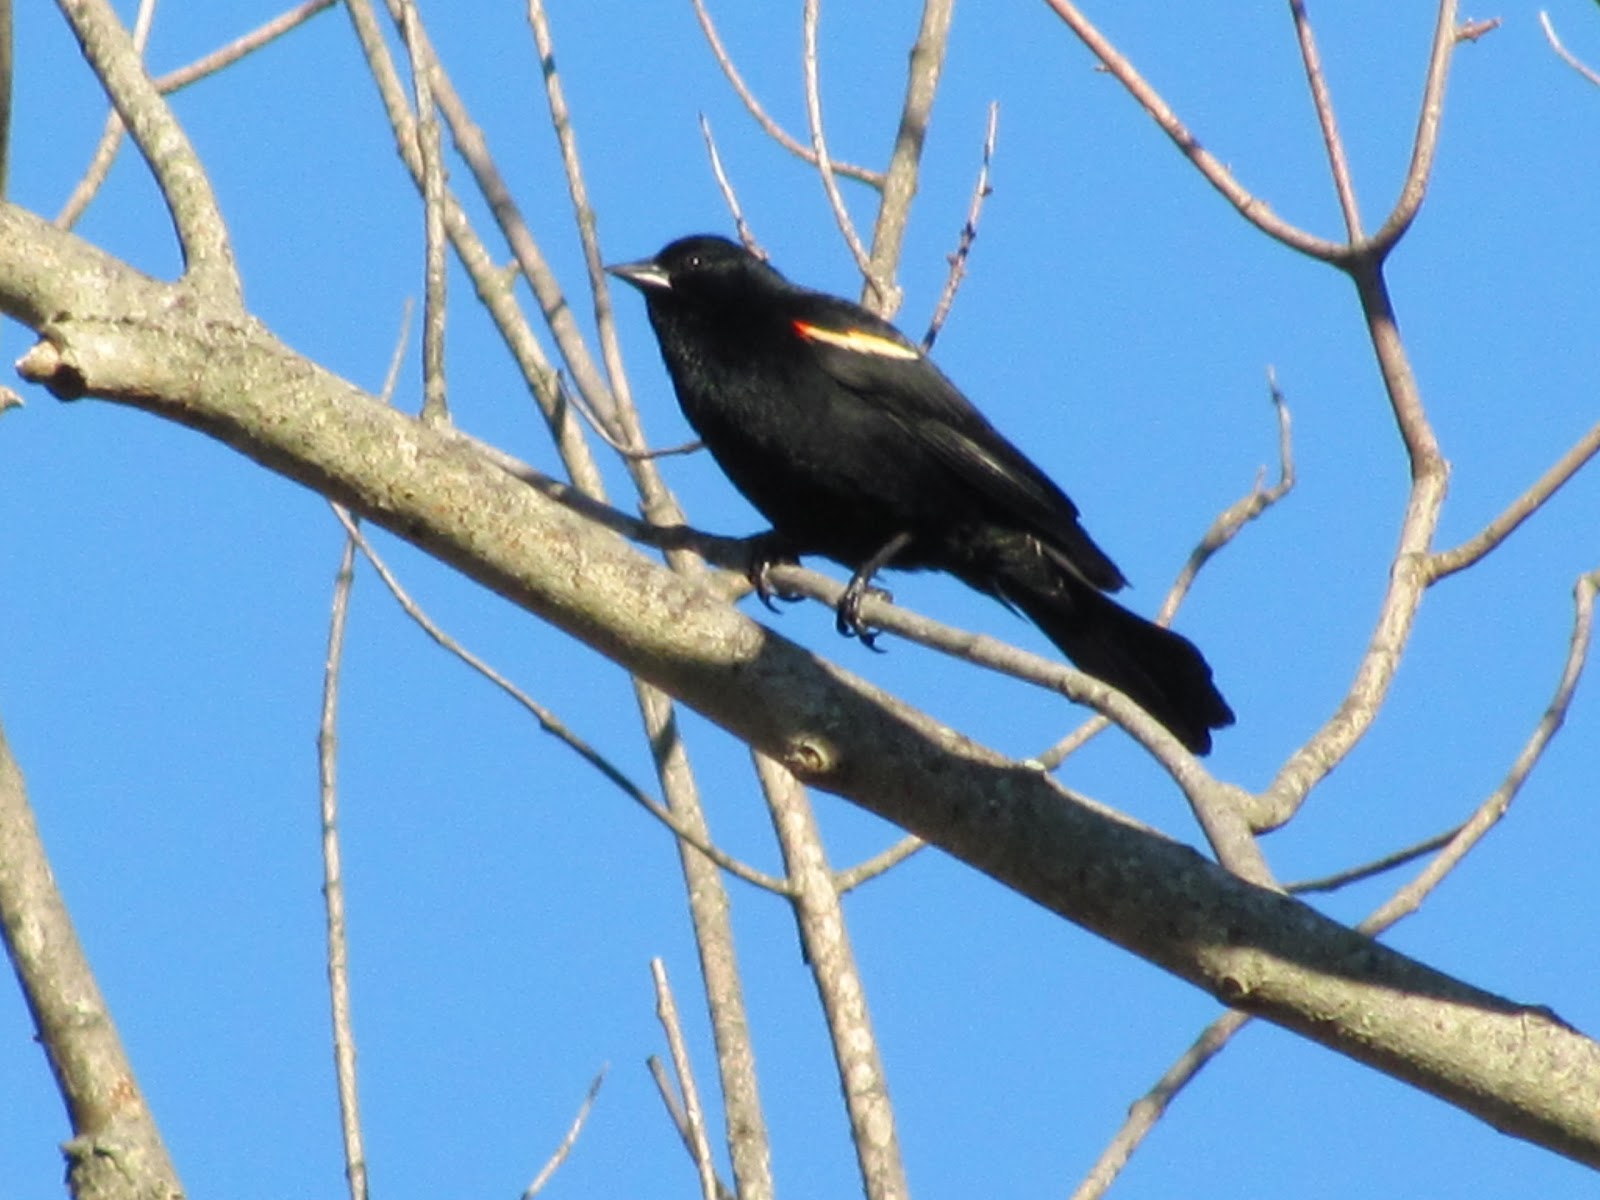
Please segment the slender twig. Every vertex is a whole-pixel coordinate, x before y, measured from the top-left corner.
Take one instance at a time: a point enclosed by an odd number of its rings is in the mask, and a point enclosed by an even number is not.
[[[664,1108],[690,1158],[694,1160],[693,1135],[681,1102],[665,1065],[657,1055],[649,1055],[646,1060],[646,1065],[656,1086]],[[732,1191],[719,1178],[716,1183],[718,1200],[738,1200]]]
[[[1454,548],[1433,554],[1427,563],[1430,581],[1436,581],[1473,565],[1495,549],[1526,520],[1538,510],[1600,451],[1600,422],[1586,433],[1531,486],[1476,535]]]
[[[783,881],[749,866],[710,843],[655,800],[557,716],[481,658],[464,647],[434,622],[409,594],[387,564],[344,511],[334,505],[336,515],[407,615],[437,644],[483,676],[531,714],[542,730],[564,744],[670,831],[725,870],[752,885],[781,895],[787,891]]]
[[[756,240],[746,220],[736,193],[727,177],[708,119],[702,112],[699,116],[699,125],[708,153],[715,180],[734,220],[737,233],[742,244],[759,258],[765,260],[769,257]]]
[[[19,769],[0,727],[0,935],[69,1119],[73,1137],[62,1146],[67,1160],[69,1191],[74,1196],[181,1196],[185,1194],[73,924],[49,862]]]
[[[862,977],[852,949],[838,889],[805,788],[783,766],[757,752],[753,760],[784,859],[792,909],[808,968],[817,991],[834,1052],[836,1066],[866,1200],[903,1200],[908,1190],[884,1066],[868,1008]]]
[[[1259,474],[1251,491],[1219,514],[1203,535],[1171,587],[1158,612],[1157,623],[1168,625],[1192,586],[1200,571],[1211,558],[1235,539],[1246,525],[1258,518],[1289,494],[1296,482],[1291,412],[1278,382],[1274,368],[1268,366],[1267,383],[1278,430],[1278,479],[1270,487],[1265,485],[1265,470]]]
[[[703,1200],[717,1200],[717,1183],[697,1088],[689,1061],[687,1048],[663,961],[655,957],[650,964],[656,992],[657,1015],[666,1036],[683,1107],[683,1112],[690,1136],[691,1149],[701,1186]]]
[[[835,876],[835,886],[841,895],[880,876],[925,847],[926,843],[916,835],[907,835],[894,845],[854,867],[837,872]]]
[[[307,0],[298,6],[270,20],[223,46],[155,80],[156,90],[166,96],[220,71],[306,22],[312,17],[334,5],[339,0]],[[108,175],[125,130],[119,117],[112,111],[89,166],[55,220],[58,227],[68,229],[73,227]],[[137,23],[134,40],[142,47]]]
[[[1356,287],[1393,416],[1408,456],[1411,480],[1400,531],[1374,627],[1350,685],[1335,711],[1281,766],[1270,784],[1250,802],[1250,822],[1257,831],[1279,827],[1295,814],[1317,784],[1345,758],[1367,733],[1386,699],[1414,627],[1422,596],[1428,584],[1428,564],[1445,497],[1449,471],[1426,413],[1417,381],[1401,338],[1380,262],[1364,255],[1345,265]]]
[[[1567,50],[1558,37],[1545,11],[1541,10],[1538,17],[1547,40],[1557,55],[1584,78],[1596,86],[1600,86],[1600,73],[1588,66]]]
[[[346,538],[336,577],[325,666],[322,704],[317,739],[327,966],[337,1092],[346,1176],[350,1200],[367,1200],[368,1180],[360,1113],[356,1047],[351,1008],[347,927],[338,824],[337,744],[337,719],[341,670],[357,539],[353,531]],[[336,508],[342,519],[353,522],[348,514]]]
[[[804,89],[808,122],[815,164],[835,220],[871,295],[863,297],[863,302],[882,315],[891,315],[898,305],[898,297],[891,294],[891,285],[876,274],[868,252],[861,240],[838,186],[826,141],[822,116],[819,76],[818,27],[820,19],[820,0],[804,0],[802,17]]]
[[[12,0],[0,0],[0,200],[4,200],[7,194],[14,80],[14,25]]]
[[[1297,895],[1331,892],[1394,870],[1449,844],[1464,827],[1456,827],[1367,863],[1324,876],[1286,884],[1285,891]]]
[[[447,192],[445,211],[446,228],[461,264],[527,384],[567,470],[576,485],[592,496],[605,495],[600,472],[571,408],[558,393],[558,374],[529,323],[514,289],[516,274],[506,271],[485,246],[459,202]],[[422,171],[407,95],[370,0],[349,0],[344,4],[393,131],[398,152],[420,190]],[[450,126],[456,147],[478,176],[480,168],[492,170],[493,164],[481,155],[481,137],[474,142],[475,129],[464,115],[443,71],[436,80],[435,97]]]
[[[358,522],[344,508],[332,506],[346,529],[346,538],[335,580],[317,741],[327,969],[337,1091],[346,1180],[351,1200],[367,1200],[368,1178],[360,1113],[356,1047],[351,1004],[347,927],[338,818],[338,747],[337,722],[344,642],[354,575],[354,560],[359,541]],[[400,327],[378,398],[386,405],[392,403],[409,338],[413,307],[409,298],[403,306]]]
[[[1206,149],[1160,95],[1070,0],[1045,0],[1109,72],[1115,77],[1202,175],[1247,221],[1274,239],[1306,255],[1329,263],[1341,263],[1349,254],[1348,246],[1312,235],[1277,216],[1267,204],[1240,184],[1226,166]]]
[[[58,228],[70,230],[108,177],[126,129],[114,106],[107,114],[100,138],[83,175],[54,221]],[[155,0],[141,0],[136,16],[132,36],[135,49],[142,58],[146,51],[156,9]]]
[[[1556,691],[1541,718],[1498,788],[1487,798],[1423,872],[1357,928],[1364,933],[1375,935],[1418,908],[1423,900],[1504,815],[1562,725],[1586,662],[1592,632],[1594,601],[1600,582],[1600,569],[1581,576],[1574,586],[1574,621],[1567,652]]]
[[[1363,247],[1364,254],[1380,259],[1393,249],[1417,215],[1426,193],[1442,126],[1443,103],[1450,62],[1457,42],[1457,0],[1440,0],[1410,161],[1406,177],[1393,210],[1382,226]]]
[[[698,20],[716,61],[746,109],[768,135],[786,150],[813,166],[817,163],[815,152],[796,139],[771,118],[746,84],[725,48],[703,0],[691,0]],[[832,165],[835,172],[881,189],[883,185],[883,174],[852,164],[839,162]]]
[[[593,1107],[609,1067],[603,1066],[591,1082],[574,1120],[561,1142],[523,1194],[522,1200],[534,1200],[565,1161],[573,1148]]]
[[[1239,1010],[1230,1010],[1214,1020],[1145,1095],[1132,1104],[1124,1123],[1071,1196],[1069,1200],[1099,1200],[1176,1096],[1251,1018]]]
[[[59,0],[59,7],[71,25],[87,59],[149,165],[173,220],[184,257],[184,282],[214,301],[220,310],[242,314],[242,289],[226,226],[207,176],[189,138],[146,74],[140,56],[107,0]]]
[[[997,133],[998,102],[990,102],[979,172],[965,220],[959,235],[956,249],[948,258],[950,268],[938,302],[921,343],[924,354],[931,349],[946,320],[966,271],[966,264],[976,237],[984,202],[993,190],[990,181],[990,171]]]
[[[900,290],[892,285],[899,264],[911,206],[919,182],[921,156],[948,46],[954,0],[924,0],[918,31],[908,59],[906,91],[874,226],[869,280],[878,281],[877,296],[863,295],[863,300],[885,317],[892,317],[901,300]],[[869,303],[881,298],[882,306]]]
[[[267,21],[229,43],[183,67],[157,78],[156,87],[165,94],[179,90],[230,65],[234,62],[263,47],[334,5],[339,0],[305,0],[305,2]]]
[[[1279,460],[1279,478],[1271,487],[1265,486],[1265,470],[1259,472],[1251,491],[1219,514],[1205,532],[1170,587],[1156,616],[1157,624],[1170,624],[1201,570],[1217,552],[1233,540],[1250,523],[1287,495],[1295,484],[1291,414],[1271,366],[1267,370],[1269,393],[1277,419]],[[1109,725],[1105,717],[1097,716],[1085,722],[1047,750],[1034,758],[1043,768],[1051,771]]]
[[[521,213],[489,151],[483,132],[472,120],[446,72],[437,61],[423,21],[417,21],[417,41],[434,68],[430,78],[436,103],[450,130],[455,149],[461,155],[532,290],[540,311],[574,382],[595,412],[609,422],[614,403],[605,378],[589,349],[561,287]],[[565,407],[554,393],[555,369],[527,323],[498,262],[488,255],[454,197],[447,200],[446,223],[456,249],[529,382],[568,468],[585,489],[598,489],[600,477]],[[369,0],[348,0],[346,6],[382,99],[403,160],[420,190],[424,178],[411,111],[403,87]],[[391,15],[398,19],[400,0],[386,0]]]
[[[1357,200],[1342,139],[1339,133],[1333,104],[1304,0],[1288,0],[1305,73],[1312,97],[1349,241],[1353,244],[1359,242],[1363,235]]]
[[[422,344],[423,386],[422,419],[431,425],[449,423],[444,347],[447,306],[447,283],[444,222],[444,170],[442,160],[440,128],[431,85],[432,59],[422,44],[415,0],[401,0],[400,25],[411,68],[417,119],[415,124],[418,152],[422,166],[424,210],[424,267],[425,289]]]
[[[573,214],[583,252],[608,384],[606,412],[620,427],[622,442],[632,450],[643,450],[629,395],[603,261],[600,251],[595,213],[589,199],[577,146],[576,135],[556,61],[555,47],[543,0],[528,0],[527,16],[539,58],[549,115],[560,153]]]

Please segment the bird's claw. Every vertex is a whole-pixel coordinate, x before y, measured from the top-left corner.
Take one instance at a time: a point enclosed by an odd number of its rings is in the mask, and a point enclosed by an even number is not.
[[[777,565],[797,563],[798,559],[779,535],[773,531],[748,538],[746,543],[749,554],[746,576],[754,592],[764,607],[775,613],[781,611],[773,602],[774,598],[790,602],[800,599],[798,595],[773,587],[770,578],[771,569]]]
[[[836,608],[836,629],[842,636],[859,638],[865,648],[882,653],[876,642],[881,631],[869,625],[861,616],[860,609],[863,600],[869,596],[885,602],[892,602],[892,593],[885,589],[870,585],[865,578],[854,577],[847,586]]]

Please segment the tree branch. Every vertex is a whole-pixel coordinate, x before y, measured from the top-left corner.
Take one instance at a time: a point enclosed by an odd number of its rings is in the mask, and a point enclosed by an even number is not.
[[[817,166],[816,153],[786,131],[768,114],[745,82],[724,45],[703,0],[691,0],[697,18],[715,60],[746,109],[766,133],[783,148],[812,166]],[[839,162],[833,164],[833,171],[879,189],[883,188],[884,178],[880,173],[852,164]]]
[[[784,858],[794,917],[830,1035],[839,1082],[845,1103],[866,1200],[904,1200],[908,1187],[885,1071],[867,1004],[866,993],[845,923],[837,880],[829,866],[813,810],[804,789],[790,772],[758,752],[754,762]]]
[[[257,325],[218,321],[215,313],[173,302],[174,292],[20,209],[0,204],[0,308],[46,334],[20,364],[25,376],[65,396],[98,395],[199,430],[386,527],[692,706],[811,785],[842,795],[1220,999],[1416,1085],[1509,1132],[1600,1166],[1600,1047],[1542,1009],[1515,1004],[1427,968],[1281,894],[1247,883],[1177,843],[1075,796],[1041,772],[1009,761],[742,616],[701,583],[658,567],[611,534],[468,452],[455,439],[396,413],[279,344]]]
[[[58,0],[58,5],[72,27],[92,68],[152,171],[173,220],[185,262],[184,280],[235,316],[241,311],[242,291],[229,237],[212,189],[194,148],[150,79],[128,33],[106,0]]]
[[[183,1190],[89,965],[51,871],[26,794],[23,778],[0,728],[0,918],[8,954],[66,1107],[73,1136],[63,1147],[68,1165],[68,1184],[74,1196],[123,1196],[132,1192],[159,1200],[182,1200]]]

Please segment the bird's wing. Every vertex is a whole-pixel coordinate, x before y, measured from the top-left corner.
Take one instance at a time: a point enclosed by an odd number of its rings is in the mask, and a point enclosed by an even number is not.
[[[890,417],[947,468],[956,479],[979,494],[1001,516],[1037,534],[1071,568],[1101,589],[1116,590],[1127,581],[1078,523],[1078,509],[1059,487],[984,417],[942,372],[894,327],[854,305],[818,295],[819,302],[792,321],[795,332],[810,344],[811,358],[829,377]]]

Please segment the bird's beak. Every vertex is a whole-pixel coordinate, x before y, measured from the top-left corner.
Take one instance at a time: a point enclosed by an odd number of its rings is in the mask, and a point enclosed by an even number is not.
[[[633,262],[612,265],[605,268],[607,272],[644,292],[671,290],[671,282],[668,276],[653,259],[646,259]]]

